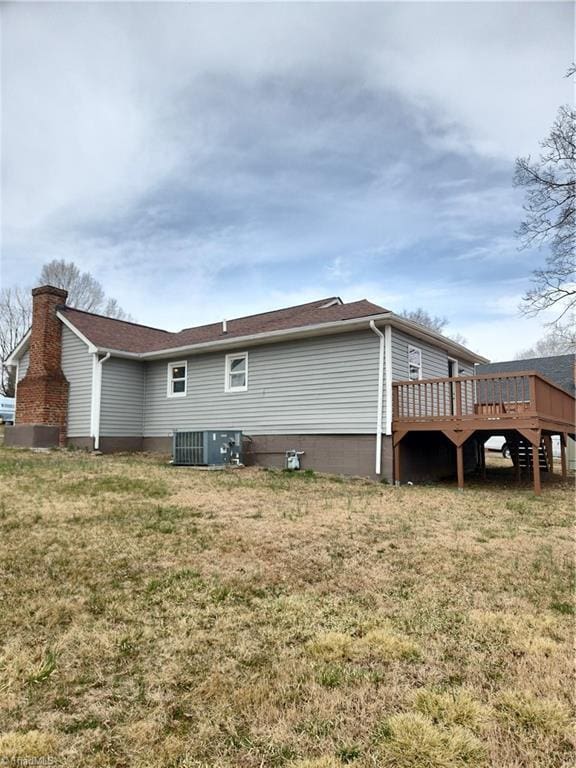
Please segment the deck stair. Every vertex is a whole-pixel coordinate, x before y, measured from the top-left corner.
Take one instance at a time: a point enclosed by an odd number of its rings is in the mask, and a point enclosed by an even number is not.
[[[510,440],[509,444],[510,454],[514,465],[524,474],[532,474],[532,446],[528,441],[522,438]],[[551,458],[549,454],[549,447],[544,439],[542,439],[538,451],[540,471],[545,472],[551,472]]]

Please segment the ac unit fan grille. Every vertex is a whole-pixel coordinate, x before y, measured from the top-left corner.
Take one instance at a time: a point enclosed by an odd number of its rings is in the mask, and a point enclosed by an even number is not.
[[[204,455],[204,432],[200,431],[194,432],[178,432],[175,434],[174,447],[174,462],[178,464],[191,465],[201,465],[205,462]]]

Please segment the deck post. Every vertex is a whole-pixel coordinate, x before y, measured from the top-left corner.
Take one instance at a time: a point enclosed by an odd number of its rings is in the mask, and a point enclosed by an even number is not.
[[[564,432],[560,434],[561,465],[562,473],[562,477],[563,481],[567,481],[567,459],[566,455],[567,437],[567,433]]]
[[[534,487],[534,491],[535,495],[541,495],[541,483],[540,468],[539,445],[532,442],[531,450],[532,458],[532,466]]]
[[[393,432],[393,479],[395,485],[400,485],[401,462],[400,461],[400,443],[407,433],[407,430],[398,430]]]
[[[457,470],[458,488],[461,492],[464,487],[464,472],[463,451],[463,447],[461,443],[456,446]]]
[[[532,373],[529,377],[529,386],[530,408],[530,412],[537,412],[536,399],[536,377]]]
[[[481,476],[482,480],[486,481],[486,456],[485,452],[486,450],[484,441],[480,441],[480,462]]]
[[[394,462],[393,473],[394,481],[395,485],[400,485],[400,441],[394,443]]]
[[[452,385],[455,389],[455,396],[456,412],[454,415],[458,418],[462,418],[462,391],[461,387],[460,382],[456,381]]]

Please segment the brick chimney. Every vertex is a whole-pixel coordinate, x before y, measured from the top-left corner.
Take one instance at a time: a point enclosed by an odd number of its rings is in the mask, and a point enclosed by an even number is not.
[[[61,367],[62,343],[62,324],[56,315],[57,310],[66,302],[68,291],[48,285],[32,290],[33,304],[33,312],[29,354],[29,364],[25,377],[17,384],[16,425],[31,425],[52,428],[49,432],[58,438],[53,441],[65,446],[68,403],[68,384]],[[49,430],[43,429],[46,436]]]

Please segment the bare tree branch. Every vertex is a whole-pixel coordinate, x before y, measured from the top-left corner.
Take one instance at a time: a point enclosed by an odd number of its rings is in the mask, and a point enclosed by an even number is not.
[[[405,309],[401,311],[400,315],[411,321],[431,329],[441,334],[447,323],[447,319],[443,317],[430,315],[426,310],[421,307],[411,310]]]
[[[514,180],[515,185],[526,188],[524,210],[527,215],[516,233],[523,249],[536,245],[549,247],[544,267],[533,272],[533,284],[524,297],[522,310],[530,316],[554,307],[558,312],[557,320],[562,319],[576,307],[576,175],[575,167],[576,155],[576,109],[562,105],[549,135],[541,144],[543,150],[538,161],[528,157],[517,159]],[[572,65],[568,71],[567,77],[576,74],[576,65]]]
[[[542,338],[531,347],[523,350],[516,355],[516,359],[525,359],[537,357],[545,357],[572,353],[576,353],[576,316],[572,313],[565,324],[555,323],[550,326],[550,331]]]
[[[53,260],[43,266],[37,284],[47,284],[66,289],[69,294],[67,302],[71,306],[88,311],[102,314],[119,319],[131,319],[114,298],[107,297],[101,284],[87,272],[82,273],[74,263],[61,260]],[[20,287],[13,287],[0,290],[0,362],[6,359],[25,334],[30,326],[32,315],[31,290]],[[0,378],[0,391],[6,396],[14,396],[15,383],[13,370],[2,367],[2,374]]]
[[[447,318],[439,316],[433,316],[421,307],[411,310],[403,309],[399,315],[432,330],[438,333],[443,333],[448,323]],[[467,340],[461,333],[456,333],[446,336],[453,341],[464,346],[467,344]]]
[[[101,284],[88,272],[80,272],[79,268],[72,262],[67,262],[63,260],[53,260],[43,266],[39,279],[39,284],[47,284],[66,289],[68,293],[68,305],[91,312],[104,314],[117,319],[130,319],[115,299],[107,297]]]
[[[5,288],[0,291],[0,355],[2,360],[6,359],[27,331],[31,321],[31,316],[29,292],[17,287],[15,288]],[[3,368],[0,383],[0,388],[3,394],[8,397],[14,397],[15,381],[15,375],[13,371]]]

